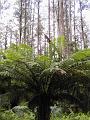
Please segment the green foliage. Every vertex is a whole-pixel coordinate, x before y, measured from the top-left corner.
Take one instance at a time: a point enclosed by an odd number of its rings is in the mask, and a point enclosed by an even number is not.
[[[22,115],[21,117],[11,111],[6,111],[4,112],[0,112],[0,120],[35,120],[35,117],[33,113],[28,111],[28,113],[24,113],[23,117]],[[51,119],[49,120],[90,120],[90,113],[86,114],[82,113],[77,113],[73,114],[75,113],[70,113],[69,115],[65,114],[63,114],[60,116],[56,115],[56,116],[51,115]]]
[[[21,44],[18,46],[14,44],[13,44],[9,47],[11,48],[8,48],[5,52],[1,52],[3,58],[4,57],[5,57],[10,60],[24,60],[27,61],[25,60],[30,61],[32,58],[32,48],[30,46],[23,44]]]
[[[22,116],[20,116],[16,114],[13,112],[11,111],[13,110],[9,110],[9,111],[0,112],[0,120],[35,120],[35,117],[33,113],[29,111],[27,112],[29,113],[24,113],[24,115]]]
[[[40,55],[41,56],[37,56],[35,59],[35,60],[39,65],[40,63],[40,66],[44,69],[45,69],[49,68],[52,62],[52,61],[48,56]]]
[[[83,50],[73,54],[71,57],[76,61],[81,61],[90,60],[90,49],[87,49]]]
[[[69,59],[54,63],[52,59],[46,56],[43,56],[43,55],[35,57],[36,58],[32,60],[31,53],[31,47],[24,45],[17,46],[13,45],[8,49],[2,53],[1,53],[0,72],[0,78],[1,82],[3,79],[7,82],[10,87],[10,90],[14,89],[13,90],[15,94],[16,90],[23,88],[25,92],[23,92],[23,94],[32,93],[34,97],[30,100],[31,104],[29,104],[35,108],[39,106],[43,98],[47,97],[47,101],[44,102],[47,102],[49,97],[50,101],[50,105],[53,105],[55,101],[61,101],[64,99],[66,99],[70,101],[71,102],[75,102],[77,105],[77,103],[81,105],[79,98],[79,97],[76,93],[81,93],[81,87],[79,86],[82,86],[84,90],[82,92],[86,90],[87,86],[86,85],[90,83],[90,63],[89,56],[90,50],[81,51],[76,53],[69,58]],[[81,53],[80,55],[83,56],[79,58],[79,54],[79,53]],[[73,92],[74,91],[76,92],[74,95]]]
[[[76,70],[74,71],[80,72],[87,76],[89,74],[86,74],[90,72],[90,49],[85,50],[79,51],[73,54],[70,58],[60,62],[59,65],[60,68],[63,68],[68,71],[68,70],[72,69],[70,70]],[[89,75],[88,77],[90,77]]]
[[[51,120],[90,120],[90,114],[89,113],[87,114],[82,113],[78,113],[76,114],[72,113],[68,115],[66,114],[67,115],[63,114],[60,119],[57,115],[57,117],[52,117]]]
[[[51,59],[49,57],[41,55],[42,56],[37,56],[34,61],[33,63],[32,60],[31,56],[29,56],[31,52],[31,48],[29,46],[23,45],[17,46],[13,44],[10,48],[5,51],[6,52],[1,53],[2,56],[1,57],[3,58],[0,63],[0,76],[6,77],[7,76],[9,80],[11,76],[11,79],[12,77],[11,84],[14,84],[22,86],[27,86],[29,83],[29,87],[34,90],[36,86],[39,89],[44,88],[46,92],[47,91],[49,90],[47,89],[51,89],[51,91],[55,91],[55,90],[59,89],[61,82],[59,81],[61,81],[60,77],[62,78],[63,76],[62,82],[63,83],[62,88],[68,81],[68,85],[69,84],[71,84],[67,79],[64,81],[64,76],[66,77],[66,75],[63,75],[62,76],[62,71],[66,71],[68,74],[67,76],[72,75],[72,79],[73,81],[73,76],[77,76],[78,79],[77,80],[81,79],[82,76],[88,78],[86,77],[90,77],[90,61],[86,58],[90,58],[89,57],[90,50],[89,49],[84,51],[80,51],[71,56],[71,58],[60,62],[53,63]],[[79,59],[79,55],[80,53],[81,57]],[[61,39],[61,37],[59,40],[60,43]],[[61,43],[64,44],[64,42]],[[67,81],[67,82],[65,83],[66,80]],[[64,37],[62,40],[63,41]],[[49,67],[49,72],[48,70]],[[56,75],[56,79],[55,77]]]
[[[65,40],[64,36],[60,36],[56,39],[55,37],[54,40],[50,41],[49,46],[49,52],[50,56],[49,54],[50,58],[52,58],[55,62],[57,57],[58,60],[59,58],[59,62],[62,58],[63,51],[65,47],[66,42],[65,44]]]
[[[60,52],[59,55],[61,53],[65,46],[65,40],[64,36],[59,36],[57,39],[57,49],[61,51]]]

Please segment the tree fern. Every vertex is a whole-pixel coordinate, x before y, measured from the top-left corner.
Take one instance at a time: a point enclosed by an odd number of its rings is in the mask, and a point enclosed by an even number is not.
[[[5,51],[1,54],[0,65],[0,79],[1,81],[3,76],[5,81],[7,81],[6,76],[10,82],[11,90],[14,89],[12,93],[13,94],[14,93],[16,92],[16,96],[18,95],[17,102],[21,94],[19,94],[19,90],[21,90],[23,87],[23,94],[32,93],[33,96],[32,99],[28,99],[29,103],[29,107],[33,105],[33,107],[37,108],[38,118],[45,118],[43,117],[48,116],[49,119],[50,111],[50,106],[53,105],[56,100],[66,99],[70,101],[73,100],[73,102],[80,104],[81,107],[82,103],[82,102],[78,95],[73,91],[78,91],[79,94],[81,94],[81,90],[80,92],[81,87],[79,86],[82,86],[84,90],[88,90],[87,85],[88,84],[90,84],[90,62],[89,57],[90,50],[81,51],[76,53],[70,57],[71,58],[59,62],[55,62],[55,64],[49,57],[45,56],[38,56],[34,59],[32,60],[31,56],[28,55],[31,53],[31,52],[28,46],[20,45],[22,46],[15,46]],[[17,104],[15,103],[12,107]],[[80,59],[79,56],[79,52],[80,54]],[[17,93],[16,91],[16,87],[17,89]],[[25,54],[24,52],[25,49]]]

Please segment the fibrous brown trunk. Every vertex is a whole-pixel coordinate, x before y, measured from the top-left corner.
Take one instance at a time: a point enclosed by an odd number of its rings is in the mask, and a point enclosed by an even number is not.
[[[51,113],[50,106],[50,101],[48,96],[44,95],[42,95],[41,98],[40,102],[37,113],[37,120],[50,120],[50,111]]]

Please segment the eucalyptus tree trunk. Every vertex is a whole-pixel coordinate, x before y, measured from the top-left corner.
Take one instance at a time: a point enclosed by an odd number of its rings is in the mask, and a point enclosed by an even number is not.
[[[71,42],[72,40],[72,14],[71,13],[72,9],[71,4],[72,6],[72,2],[73,1],[69,0],[69,35],[70,33],[69,38]]]
[[[6,25],[5,37],[5,40],[4,45],[6,51],[7,48],[8,38],[8,34],[7,27]]]
[[[32,32],[32,14],[33,16],[32,11],[32,0],[29,0],[28,3],[28,9],[29,19],[28,17],[29,21],[28,23],[27,27],[28,25],[28,30],[27,31],[28,35],[27,39],[28,43],[26,43],[32,46],[32,38],[31,40]],[[31,43],[30,44],[30,42],[31,42]]]
[[[13,32],[14,31],[10,30],[10,46],[12,43],[12,36]]]
[[[47,39],[45,37],[44,46],[44,55],[47,55]]]
[[[37,32],[38,44],[37,48],[38,47],[37,49],[39,55],[40,53],[40,36],[39,32],[40,28],[39,23],[40,25],[40,17],[39,19],[40,15],[40,0],[38,0],[38,19],[37,28]]]
[[[50,4],[51,0],[48,0],[48,35],[49,39],[51,39],[51,16],[50,18],[51,14],[50,7],[51,5]],[[49,55],[52,60],[52,48],[50,43],[52,42],[50,40],[49,44]]]
[[[20,38],[19,43],[20,45],[22,41],[22,12],[23,4],[23,0],[20,0],[20,13],[19,20],[20,18],[19,23],[19,40]]]
[[[79,0],[80,11],[80,15],[81,27],[81,33],[83,45],[84,48],[87,48],[86,39],[85,41],[84,34],[84,27],[83,22],[83,18],[82,9],[83,11],[82,6],[82,2],[83,1]]]
[[[55,0],[53,0],[53,40],[55,37]],[[55,60],[55,47],[54,49],[54,56],[53,56]]]
[[[15,31],[15,44],[18,45],[18,41],[19,37],[18,35],[18,31]]]
[[[50,18],[51,18],[50,15],[51,14],[50,9],[50,0],[48,0],[48,36],[50,39],[50,21],[51,23]]]
[[[53,0],[53,37],[55,37],[55,0]]]
[[[31,33],[31,39],[32,37],[31,43],[31,47],[33,47],[34,34],[34,29],[35,17],[35,3],[34,1],[34,6],[32,10],[32,21],[31,30],[32,28]]]
[[[72,2],[73,1],[69,0],[68,4],[69,2],[69,11],[68,9],[69,13],[69,16],[68,14],[69,18],[69,28],[68,32],[69,36],[69,42],[68,49],[69,47],[68,56],[69,57],[71,53],[72,55],[73,50],[72,39]]]
[[[63,55],[68,57],[70,53],[70,48],[69,41],[70,43],[69,39],[70,41],[69,37],[70,33],[69,26],[69,21],[70,23],[69,18],[69,8],[68,10],[69,6],[69,0],[65,0],[64,4],[64,8],[65,14],[64,13],[65,21],[65,36],[66,44],[67,44],[65,48],[65,55]]]
[[[58,34],[59,38],[60,36],[64,36],[65,34],[64,27],[65,29],[64,24],[64,3],[63,2],[65,1],[61,0],[58,0],[58,10],[57,15],[58,13],[57,18],[57,22]],[[64,52],[62,42],[60,45],[60,54],[61,54],[59,58],[59,60],[63,60],[62,59]]]
[[[58,24],[58,36],[63,36],[64,34],[64,13],[63,0],[58,0],[58,16],[57,20]]]
[[[26,32],[27,28],[27,0],[25,0],[25,4],[24,13],[25,11],[24,16],[24,43],[25,45],[27,41],[26,38],[27,30]]]
[[[76,16],[76,12],[75,11],[76,11],[76,7],[75,4],[76,4],[75,0],[74,0],[74,27],[73,32],[74,30],[74,35],[75,47],[75,52],[77,50],[77,46],[76,33],[76,19],[75,21]]]

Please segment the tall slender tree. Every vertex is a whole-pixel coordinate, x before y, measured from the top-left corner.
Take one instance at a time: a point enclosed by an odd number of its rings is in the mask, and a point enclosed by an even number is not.
[[[21,45],[22,41],[22,12],[23,4],[23,0],[20,0],[20,15],[19,20],[20,18],[19,25],[19,33],[20,37],[19,40],[20,38],[19,42]]]
[[[51,16],[50,11],[50,0],[48,0],[48,35],[50,39],[51,35],[50,37],[51,32],[50,34],[51,30],[51,27],[50,29],[51,24],[50,19],[51,19],[50,14]]]
[[[38,33],[37,35],[38,39],[38,47],[37,45],[38,49],[38,54],[40,54],[40,33],[39,35],[40,25],[39,27],[40,23],[40,0],[38,0],[37,4],[38,2],[38,19],[37,23]]]
[[[27,0],[25,0],[25,4],[24,13],[24,44],[27,43],[27,2],[28,4]]]
[[[80,15],[81,27],[81,34],[83,46],[85,48],[89,47],[87,45],[86,39],[85,41],[84,31],[83,18],[83,9],[85,9],[85,4],[87,1],[85,0],[85,3],[83,3],[83,1],[79,0],[79,4],[80,8],[79,6],[80,10]]]
[[[53,2],[53,38],[55,38],[55,0],[53,0],[52,4]]]

